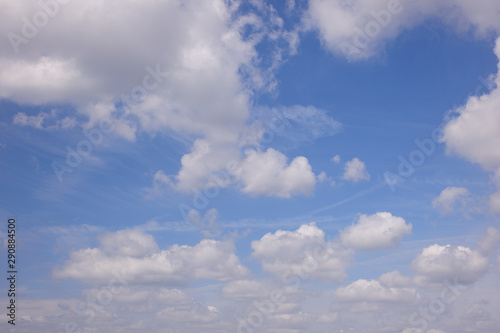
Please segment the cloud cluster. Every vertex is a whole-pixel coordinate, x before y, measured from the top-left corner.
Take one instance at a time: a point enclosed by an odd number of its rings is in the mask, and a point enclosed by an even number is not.
[[[194,246],[182,245],[173,245],[165,250],[160,250],[151,235],[139,230],[123,230],[103,236],[100,241],[100,247],[83,249],[73,252],[70,259],[61,267],[53,272],[55,278],[69,278],[91,283],[107,283],[112,280],[116,280],[118,275],[123,275],[131,283],[158,283],[174,285],[181,285],[196,279],[209,279],[223,281],[244,277],[248,274],[248,269],[241,264],[231,243],[205,239]]]
[[[59,128],[83,127],[88,130],[107,118],[114,126],[114,134],[134,142],[139,132],[151,134],[164,133],[188,138],[193,144],[190,151],[182,157],[180,171],[168,180],[158,175],[153,182],[167,183],[176,190],[187,192],[210,184],[212,175],[226,168],[229,162],[241,163],[241,178],[232,179],[242,184],[243,192],[253,195],[288,197],[298,194],[310,194],[314,187],[315,178],[305,157],[296,157],[289,166],[283,164],[283,154],[276,151],[256,152],[250,156],[242,155],[238,148],[246,140],[242,133],[248,132],[253,122],[264,122],[251,116],[252,97],[255,92],[272,90],[275,85],[273,74],[286,54],[294,54],[298,33],[286,30],[282,20],[271,5],[258,2],[250,4],[254,10],[242,10],[238,1],[197,1],[184,4],[173,1],[159,1],[148,0],[140,3],[132,2],[123,7],[119,1],[95,1],[90,4],[77,3],[61,4],[54,1],[50,10],[42,2],[16,5],[3,1],[0,29],[28,40],[18,44],[11,38],[5,38],[0,57],[0,97],[22,104],[68,103],[76,109],[78,117],[63,115],[55,120]],[[303,140],[312,139],[337,132],[340,125],[319,109],[295,105],[289,108],[283,107],[278,111],[286,115],[289,129],[281,134],[300,129],[308,131]],[[18,113],[13,120],[15,124],[43,129],[48,128],[45,123],[55,116],[44,113],[33,115]],[[265,187],[259,180],[265,177],[261,166],[253,177],[248,166],[262,162],[274,163],[278,183]],[[38,30],[33,22],[23,22],[22,17],[30,18],[51,10],[50,21]],[[259,53],[258,45],[265,42],[271,45],[264,55]],[[37,31],[32,38],[24,36],[32,25]],[[161,195],[157,185],[153,195]],[[258,146],[262,138],[255,138]]]

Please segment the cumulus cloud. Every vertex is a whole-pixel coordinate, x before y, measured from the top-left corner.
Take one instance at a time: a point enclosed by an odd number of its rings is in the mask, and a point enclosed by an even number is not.
[[[457,154],[466,158],[471,162],[480,164],[484,169],[497,173],[493,180],[500,186],[499,176],[500,172],[500,135],[497,124],[500,122],[500,116],[497,111],[500,104],[500,78],[497,72],[496,79],[496,88],[490,92],[479,96],[471,96],[464,106],[459,107],[455,112],[456,117],[445,124],[441,140],[446,143],[447,152]],[[500,212],[500,191],[490,196],[490,207],[493,212]],[[495,50],[496,55],[500,60],[500,39],[497,39]]]
[[[260,239],[252,242],[253,256],[260,260],[264,270],[279,277],[285,278],[296,275],[301,276],[305,274],[309,277],[331,282],[340,282],[345,276],[345,270],[350,260],[351,252],[343,248],[334,242],[326,242],[324,232],[313,223],[307,225],[303,225],[295,231],[289,231],[279,230],[274,233],[269,233],[265,235]]]
[[[399,272],[391,272],[382,276],[377,280],[370,280],[360,279],[344,287],[337,288],[335,292],[335,299],[339,301],[350,302],[411,302],[419,299],[420,297],[415,288],[410,288],[408,282],[410,278],[402,276]]]
[[[102,246],[95,248],[89,248],[76,251],[71,254],[70,259],[61,267],[54,271],[54,277],[59,278],[69,278],[91,283],[106,283],[121,276],[129,283],[146,283],[183,284],[195,279],[210,279],[224,281],[243,277],[248,274],[248,269],[241,265],[238,258],[234,253],[234,249],[231,243],[205,239],[194,246],[180,245],[173,245],[165,250],[159,250],[157,245],[152,236],[138,230],[123,230],[103,236],[100,241]]]
[[[442,284],[445,280],[452,281],[456,281],[460,284],[472,284],[485,274],[490,267],[490,256],[494,254],[500,243],[500,231],[495,228],[490,227],[480,238],[476,249],[472,249],[468,247],[448,245],[443,246],[436,244],[423,249],[422,253],[415,258],[411,264],[411,267],[416,273],[414,280],[418,285],[431,288]]]
[[[441,192],[439,196],[435,198],[432,202],[433,207],[441,210],[442,214],[448,214],[452,212],[454,208],[457,201],[463,206],[467,204],[469,192],[466,188],[460,187],[447,187]]]
[[[427,286],[438,285],[442,283],[446,280],[451,281],[457,280],[460,284],[470,284],[474,282],[486,272],[488,268],[489,258],[485,257],[477,251],[471,250],[469,247],[448,245],[442,246],[435,244],[424,249],[420,255],[412,262],[411,267],[416,273],[415,282],[421,286]]]
[[[266,152],[256,151],[248,151],[245,158],[236,171],[238,177],[243,184],[242,192],[255,196],[262,195],[288,198],[296,194],[308,195],[312,193],[316,182],[316,178],[307,159],[302,156],[297,157],[288,164],[286,156],[270,147]]]
[[[348,247],[370,250],[393,247],[399,243],[404,235],[411,233],[412,227],[411,223],[407,224],[403,218],[395,216],[387,212],[379,212],[372,215],[361,215],[357,223],[347,227],[340,232],[340,238],[343,244]]]
[[[345,163],[345,171],[343,177],[343,179],[354,182],[365,180],[367,181],[370,180],[370,176],[367,171],[365,163],[357,158],[353,158],[353,159]]]

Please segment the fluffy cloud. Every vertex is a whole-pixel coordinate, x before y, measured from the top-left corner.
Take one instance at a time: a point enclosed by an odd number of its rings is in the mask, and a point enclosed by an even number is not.
[[[365,163],[357,158],[353,158],[353,159],[345,163],[345,171],[343,177],[343,179],[351,181],[356,182],[363,180],[370,180],[370,176],[367,171]]]
[[[441,192],[439,196],[435,198],[432,202],[433,208],[439,208],[443,214],[447,214],[452,212],[454,208],[456,202],[459,201],[463,207],[466,204],[469,193],[467,189],[462,187],[447,187]]]
[[[287,165],[286,156],[270,147],[266,152],[254,151],[249,151],[237,171],[237,176],[243,184],[243,192],[256,196],[259,195],[274,196],[286,198],[296,194],[301,194],[308,195],[312,193],[316,182],[316,178],[307,159],[302,156],[296,157]]]
[[[340,232],[340,237],[343,244],[348,247],[358,248],[368,250],[392,247],[397,245],[405,234],[410,234],[412,229],[412,223],[407,224],[403,218],[394,216],[390,213],[386,212],[379,212],[372,215],[361,215],[357,223],[347,227]]]
[[[420,297],[416,290],[408,287],[408,282],[410,278],[402,276],[399,272],[391,272],[380,277],[379,280],[370,280],[360,279],[344,287],[339,287],[335,292],[335,299],[339,301],[356,302],[363,302],[367,301],[376,302],[411,302],[416,300]]]
[[[486,272],[489,266],[489,258],[484,256],[479,252],[463,246],[454,246],[450,245],[442,246],[435,244],[424,249],[420,255],[412,262],[411,267],[416,273],[415,282],[421,286],[430,286],[442,284],[446,280],[453,281],[457,278],[458,283],[465,284],[470,284],[474,282]]]
[[[411,267],[416,273],[414,280],[419,285],[425,287],[431,287],[438,286],[446,280],[451,281],[456,281],[461,284],[469,284],[473,283],[481,277],[489,269],[490,256],[494,254],[500,243],[500,231],[491,227],[479,238],[477,248],[473,250],[468,247],[447,245],[443,246],[436,244],[423,249],[422,253],[413,260]]]
[[[61,268],[54,270],[54,277],[59,278],[69,278],[91,283],[106,283],[117,280],[120,276],[129,283],[148,283],[183,284],[193,279],[212,279],[222,281],[245,277],[249,271],[241,265],[238,258],[234,253],[233,245],[227,242],[211,240],[203,240],[195,246],[179,245],[173,245],[166,250],[160,250],[152,237],[139,230],[127,230],[109,234],[101,238],[101,246],[97,248],[89,248],[73,252],[70,259]]]
[[[326,281],[335,282],[341,281],[345,276],[345,270],[349,262],[351,252],[332,242],[325,243],[324,232],[311,223],[307,225],[303,225],[298,229],[294,231],[289,231],[279,230],[274,233],[269,233],[265,235],[260,239],[252,242],[253,256],[260,260],[264,270],[285,279],[290,276],[297,275],[303,277],[305,276]]]
[[[446,143],[447,152],[457,154],[466,158],[471,162],[480,164],[485,169],[497,173],[493,180],[500,186],[500,146],[500,133],[497,125],[500,121],[500,116],[497,111],[500,104],[500,77],[497,72],[495,84],[498,86],[490,92],[479,97],[475,96],[470,97],[465,105],[455,110],[456,117],[448,122],[443,129],[442,141]],[[490,196],[490,206],[492,211],[496,212],[500,212],[500,191]],[[495,50],[496,55],[500,60],[500,39],[497,39]]]

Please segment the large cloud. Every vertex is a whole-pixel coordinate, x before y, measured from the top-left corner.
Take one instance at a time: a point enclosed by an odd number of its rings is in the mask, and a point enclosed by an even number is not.
[[[304,279],[308,278],[319,279],[334,282],[342,281],[345,276],[345,270],[349,262],[351,252],[343,248],[334,242],[325,242],[325,234],[313,223],[307,225],[303,225],[295,231],[289,231],[279,230],[274,233],[269,233],[265,235],[260,239],[252,242],[253,256],[260,260],[264,270],[284,279],[291,276],[299,276]]]
[[[91,283],[107,283],[115,281],[121,277],[128,283],[159,283],[176,285],[186,283],[194,279],[210,279],[224,281],[243,277],[248,274],[248,269],[241,265],[238,258],[234,253],[233,245],[227,242],[211,240],[203,240],[194,246],[180,245],[173,245],[166,250],[160,250],[152,237],[139,230],[125,230],[109,234],[101,238],[101,246],[97,248],[89,248],[76,251],[71,254],[71,258],[62,267],[55,270],[53,275],[57,278],[69,278]]]
[[[403,218],[395,216],[387,212],[379,212],[372,215],[360,215],[358,223],[347,227],[340,233],[341,240],[344,245],[350,247],[368,250],[394,247],[399,243],[404,235],[411,233],[412,227],[411,223],[407,224]]]

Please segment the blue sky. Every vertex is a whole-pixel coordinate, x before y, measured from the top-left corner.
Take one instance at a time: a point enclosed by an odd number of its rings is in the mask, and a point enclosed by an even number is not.
[[[279,1],[93,1],[82,3],[50,0],[18,4],[2,1],[0,64],[0,146],[1,218],[17,220],[19,266],[16,327],[2,321],[5,332],[222,332],[402,332],[407,333],[498,332],[500,325],[499,271],[500,153],[499,109],[500,5],[486,1],[447,0],[440,2],[337,0]],[[3,248],[7,252],[6,226],[0,230]]]

